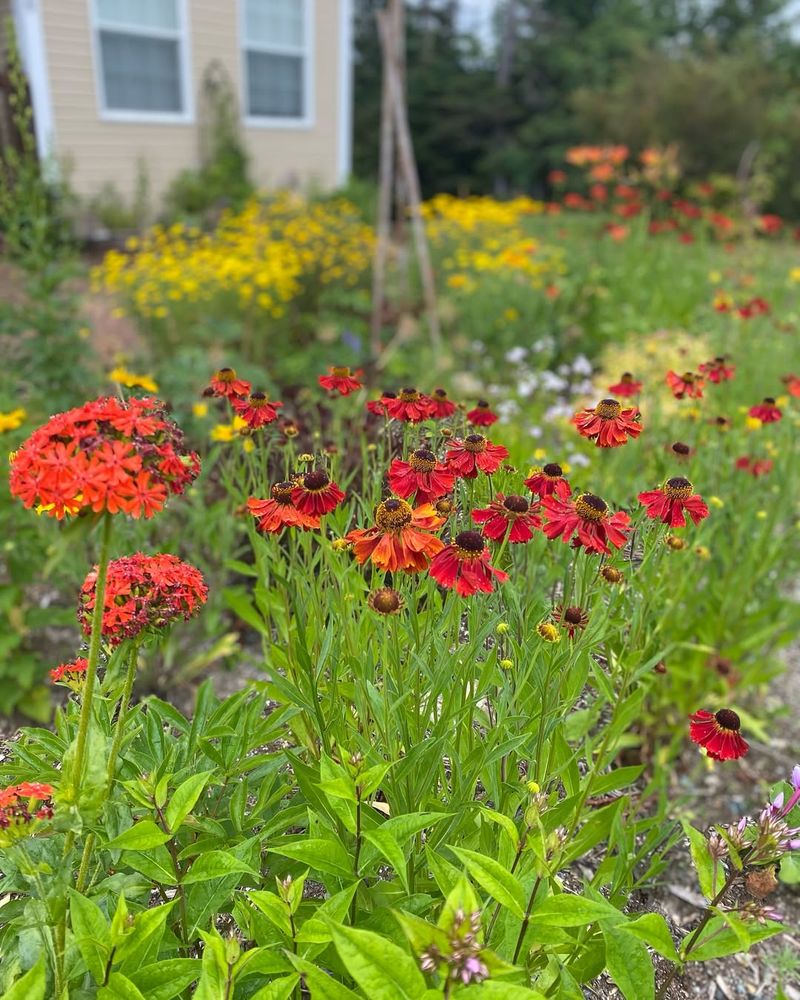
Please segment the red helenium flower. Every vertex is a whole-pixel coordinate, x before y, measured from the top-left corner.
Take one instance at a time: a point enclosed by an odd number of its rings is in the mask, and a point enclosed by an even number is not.
[[[388,414],[387,405],[389,401],[397,399],[397,394],[390,391],[385,391],[378,400],[371,400],[366,403],[367,411],[374,415],[388,418]]]
[[[666,381],[676,399],[691,398],[702,398],[703,394],[704,380],[698,375],[688,371],[681,375],[676,374],[674,371],[669,371],[666,376]]]
[[[392,461],[387,475],[390,487],[396,495],[406,499],[414,495],[417,503],[430,503],[444,496],[452,490],[456,476],[455,472],[437,460],[435,454],[427,448],[421,448],[411,452],[407,462],[397,459]]]
[[[434,558],[430,567],[430,574],[441,585],[454,590],[462,597],[470,596],[477,591],[490,592],[494,589],[495,581],[502,583],[508,579],[508,575],[490,564],[490,553],[480,532],[468,530],[458,533],[451,544],[443,548]]]
[[[769,459],[755,459],[749,456],[742,456],[735,461],[735,469],[746,472],[757,478],[770,472],[773,467],[773,461]]]
[[[639,420],[639,410],[634,408],[623,409],[620,403],[613,399],[604,399],[593,408],[587,408],[575,414],[572,421],[582,436],[594,441],[598,447],[617,447],[625,444],[629,438],[637,438],[643,428]]]
[[[542,522],[538,514],[538,504],[531,505],[527,499],[521,496],[498,493],[487,508],[473,510],[471,517],[476,523],[483,524],[483,534],[493,541],[503,540],[508,532],[508,540],[512,543],[526,543],[533,538],[533,530],[541,528]]]
[[[358,379],[364,373],[359,369],[354,372],[348,367],[329,367],[329,374],[317,377],[319,385],[332,393],[337,392],[342,396],[346,396],[356,391],[362,387],[362,383]]]
[[[735,366],[727,363],[727,359],[723,356],[718,356],[712,360],[704,363],[699,366],[699,372],[704,375],[713,383],[719,384],[720,382],[731,380],[735,374]]]
[[[430,398],[412,388],[403,388],[395,398],[382,397],[381,401],[389,418],[407,422],[418,423],[431,417],[431,403]]]
[[[347,533],[346,540],[352,543],[355,557],[362,564],[369,559],[384,572],[396,572],[400,570],[410,573],[424,571],[432,557],[442,549],[444,543],[431,532],[439,528],[444,522],[429,503],[423,504],[414,509],[404,499],[390,498],[377,505],[375,516],[375,525],[367,529],[357,529]]]
[[[775,399],[771,397],[765,397],[762,403],[751,407],[748,412],[749,416],[757,418],[763,423],[771,423],[780,421],[782,418],[782,412],[775,402]]]
[[[740,734],[740,720],[738,715],[730,709],[722,709],[715,714],[701,709],[690,716],[690,739],[705,748],[709,757],[719,760],[737,759],[748,753],[749,745]]]
[[[109,562],[103,608],[102,635],[114,645],[126,639],[135,638],[147,630],[161,630],[180,618],[187,620],[198,612],[207,599],[207,588],[199,570],[174,555],[163,553],[152,556],[138,553]],[[96,566],[87,576],[82,587],[78,618],[85,634],[91,633],[91,621],[95,603],[97,572]]]
[[[694,523],[697,524],[709,515],[709,509],[699,494],[694,494],[692,482],[683,477],[674,477],[667,480],[662,488],[640,493],[637,498],[646,507],[646,517],[659,520],[672,527],[683,527],[686,523],[684,511],[688,513]]]
[[[240,396],[247,396],[252,388],[250,382],[238,378],[234,369],[227,367],[221,369],[215,373],[211,380],[207,391],[208,395],[233,399]]]
[[[783,377],[782,380],[784,383],[788,392],[795,397],[800,397],[800,377],[792,374]]]
[[[442,388],[437,388],[432,391],[430,398],[431,402],[431,417],[435,419],[445,419],[451,416],[456,410],[456,405],[453,401],[449,399],[447,392]]]
[[[466,413],[466,418],[469,423],[476,426],[490,426],[499,419],[497,415],[491,411],[490,404],[484,400],[479,400],[474,408]]]
[[[543,498],[542,503],[542,514],[546,518],[542,530],[549,539],[561,538],[565,543],[571,540],[574,547],[584,547],[589,551],[610,554],[609,543],[619,549],[625,544],[630,528],[630,517],[624,512],[610,513],[604,500],[594,494],[582,493],[573,499],[566,501],[556,497]]]
[[[296,479],[291,498],[296,509],[305,514],[318,516],[326,514],[334,510],[344,499],[345,495],[335,482],[331,481],[327,474],[321,470],[317,470],[299,475]]]
[[[320,520],[318,516],[307,514],[295,508],[292,497],[296,484],[287,481],[274,484],[271,488],[271,497],[267,499],[249,498],[247,502],[247,508],[257,521],[257,530],[269,533],[279,533],[286,527],[297,527],[304,530],[320,528]]]
[[[479,434],[470,434],[463,441],[453,438],[452,447],[447,451],[446,460],[448,467],[459,477],[468,479],[476,478],[479,471],[489,475],[495,472],[510,453],[505,447],[493,444],[483,436]]]
[[[233,409],[248,425],[253,430],[277,420],[277,409],[284,405],[279,401],[271,402],[264,392],[253,392],[248,396],[231,398],[231,404]]]
[[[570,495],[571,489],[569,482],[564,478],[562,467],[556,463],[547,463],[542,468],[537,470],[524,480],[524,484],[532,493],[536,494],[542,498],[554,495],[564,499]]]
[[[642,386],[642,382],[636,380],[631,372],[624,372],[621,377],[619,382],[608,387],[608,391],[615,396],[628,397],[637,395],[641,392]]]
[[[163,508],[169,494],[180,494],[196,478],[200,468],[198,455],[185,449],[182,432],[166,415],[163,404],[152,398],[125,400],[101,398],[55,416],[34,432],[13,456],[10,477],[11,492],[28,507],[38,505],[44,512],[61,520],[65,515],[91,511],[115,514],[121,512],[148,518]]]

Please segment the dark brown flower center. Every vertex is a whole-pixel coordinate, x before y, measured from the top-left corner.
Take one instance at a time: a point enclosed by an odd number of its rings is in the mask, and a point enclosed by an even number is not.
[[[465,437],[464,446],[467,451],[474,453],[480,453],[486,450],[487,442],[483,436],[479,434],[472,434]]]
[[[621,384],[628,384],[634,381],[633,373],[629,372],[624,372],[621,377]]]
[[[591,493],[582,493],[576,499],[574,504],[576,512],[582,518],[586,520],[597,521],[601,521],[607,513],[608,509],[607,505],[603,499]]]
[[[664,488],[664,492],[669,499],[686,499],[693,493],[693,485],[689,480],[683,477],[674,477],[667,480]]]
[[[436,502],[435,507],[437,514],[443,517],[446,517],[453,513],[456,508],[452,500],[446,499],[442,499]]]
[[[614,419],[620,416],[622,408],[620,403],[614,399],[604,399],[598,403],[594,409],[594,413],[604,419]]]
[[[391,532],[398,531],[410,524],[413,516],[412,508],[404,499],[390,498],[378,505],[375,516],[377,526],[384,532]]]
[[[508,495],[503,502],[503,506],[508,510],[514,513],[521,514],[529,512],[529,503],[525,498],[519,495]]]
[[[680,456],[688,456],[691,452],[691,448],[686,444],[680,441],[672,443],[671,449],[674,453]]]
[[[383,392],[381,398],[386,399],[396,399],[398,394],[393,391],[389,390]]]
[[[236,378],[236,373],[234,369],[226,367],[219,370],[216,374],[217,380],[224,382],[233,382]]]
[[[563,621],[573,625],[580,625],[583,619],[583,612],[581,607],[577,606],[570,606],[563,613]]]
[[[346,378],[351,376],[351,371],[349,367],[332,367],[331,372],[333,376],[340,378]]]
[[[317,470],[305,474],[302,478],[302,485],[308,491],[314,492],[323,490],[330,482],[328,474],[321,470]]]
[[[265,406],[268,402],[268,396],[263,392],[257,391],[250,394],[248,402],[250,406],[258,408]]]
[[[484,539],[480,532],[471,530],[467,530],[459,533],[455,537],[454,542],[459,551],[459,557],[467,559],[471,559],[479,557],[483,552],[485,545]]]
[[[618,569],[610,566],[604,566],[600,573],[607,582],[615,584],[621,582],[623,575]]]
[[[399,592],[391,588],[380,588],[372,593],[369,599],[369,603],[372,608],[379,613],[388,615],[393,614],[402,608],[403,602],[402,598]]]
[[[484,400],[478,400],[476,404],[476,408],[480,409],[484,409],[488,410],[490,405],[488,401]]]
[[[447,400],[448,396],[447,391],[441,388],[436,388],[431,394],[439,400]]]
[[[412,452],[409,457],[409,465],[414,471],[424,473],[429,473],[433,471],[436,465],[436,457],[433,452],[425,448],[421,448]]]
[[[271,496],[276,502],[284,504],[291,504],[291,498],[293,489],[295,488],[293,483],[286,481],[274,484],[271,488]]]
[[[694,383],[696,377],[693,373],[689,372],[685,372],[681,377],[682,381],[690,384]]]
[[[406,387],[401,390],[399,394],[399,399],[404,402],[414,402],[420,399],[420,393],[413,387]]]
[[[775,404],[775,398],[771,397],[766,397],[763,399],[763,403],[770,406]]]
[[[546,463],[541,471],[549,478],[556,479],[562,477],[563,473],[562,467],[556,463]]]
[[[715,718],[720,727],[733,732],[738,732],[741,727],[741,722],[737,713],[729,709],[722,709],[715,713]]]

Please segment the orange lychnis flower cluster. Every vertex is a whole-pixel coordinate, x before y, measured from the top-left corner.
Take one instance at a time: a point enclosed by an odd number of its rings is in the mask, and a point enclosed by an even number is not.
[[[10,491],[26,505],[56,518],[87,512],[125,513],[135,518],[148,518],[163,508],[169,495],[183,493],[199,472],[199,457],[184,448],[182,431],[166,417],[163,404],[152,398],[121,400],[108,396],[54,416],[30,436],[11,458]]]

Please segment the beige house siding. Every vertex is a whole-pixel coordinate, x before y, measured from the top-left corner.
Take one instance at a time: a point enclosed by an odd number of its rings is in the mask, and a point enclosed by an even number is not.
[[[54,127],[53,145],[56,156],[66,164],[70,183],[79,196],[92,197],[109,180],[126,199],[134,194],[140,162],[145,163],[151,200],[157,205],[171,181],[181,169],[198,164],[200,145],[197,116],[204,71],[213,62],[221,63],[235,88],[242,106],[243,54],[239,47],[239,0],[186,0],[192,121],[184,123],[159,123],[104,120],[96,91],[95,58],[89,0],[40,0]],[[339,180],[340,71],[341,53],[341,0],[313,0],[313,75],[312,119],[310,127],[242,127],[255,181],[262,186],[307,185],[334,186]]]

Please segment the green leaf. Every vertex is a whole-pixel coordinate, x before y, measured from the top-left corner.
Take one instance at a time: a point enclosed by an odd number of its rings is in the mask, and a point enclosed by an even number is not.
[[[418,1000],[426,990],[425,981],[414,959],[405,951],[386,938],[373,932],[349,927],[332,925],[331,930],[333,940],[340,957],[348,972],[371,1000]]]
[[[176,958],[153,963],[129,974],[130,979],[148,1000],[170,1000],[179,994],[191,983],[200,977],[201,963],[199,959]]]
[[[715,915],[706,926],[700,939],[700,944],[686,955],[686,961],[705,961],[747,951],[753,944],[787,930],[782,924],[770,922],[764,925],[752,923],[745,924],[736,914]]]
[[[539,904],[531,917],[531,923],[539,923],[562,927],[582,926],[595,922],[609,921],[617,923],[624,921],[624,915],[609,903],[604,903],[569,894],[564,893],[556,896],[550,896]]]
[[[41,953],[35,965],[21,977],[5,992],[0,1000],[45,1000],[46,978],[45,955]]]
[[[247,896],[281,933],[291,939],[292,935],[292,929],[289,910],[286,904],[276,894],[265,891],[250,891]]]
[[[344,878],[353,877],[351,860],[345,848],[337,841],[331,839],[315,838],[308,838],[292,843],[284,843],[280,840],[272,848],[273,853],[296,860],[314,870]]]
[[[656,913],[647,913],[625,924],[620,924],[618,929],[626,933],[633,934],[645,942],[661,955],[671,961],[676,963],[680,961],[679,956],[667,924],[663,916]]]
[[[130,979],[117,971],[111,973],[107,985],[98,990],[97,1000],[150,1000],[135,985]]]
[[[152,944],[157,954],[157,946],[163,935],[167,919],[178,900],[174,900],[166,904],[153,907],[138,913],[134,918],[132,930],[117,947],[114,953],[114,960],[122,966],[121,970],[131,978],[131,972],[138,969]],[[158,942],[150,941],[158,935]]]
[[[260,875],[249,865],[226,851],[218,850],[213,850],[199,856],[182,880],[183,885],[198,883],[238,873],[247,874],[256,878],[260,879]]]
[[[104,982],[106,969],[111,950],[110,929],[107,919],[96,903],[74,890],[70,890],[70,917],[76,944],[96,984],[100,985]]]
[[[291,962],[303,975],[306,985],[310,991],[312,1000],[359,1000],[358,995],[309,962],[294,955],[290,955]]]
[[[453,852],[464,864],[475,881],[498,902],[507,908],[520,920],[524,919],[526,902],[523,888],[510,873],[497,861],[479,853],[461,848],[452,847]]]
[[[703,894],[709,901],[715,897],[715,863],[709,852],[706,837],[686,820],[682,820],[682,826],[685,834],[689,840],[691,857],[698,876],[699,884]]]
[[[391,833],[382,827],[369,831],[365,831],[364,836],[367,841],[375,846],[395,871],[407,893],[409,892],[406,860],[403,850]]]
[[[482,983],[473,985],[458,991],[456,996],[468,998],[475,997],[495,997],[499,1000],[546,1000],[544,994],[526,987],[488,980]]]
[[[300,976],[296,974],[292,974],[276,979],[269,983],[252,995],[251,1000],[287,1000],[294,992],[296,987],[300,980]]]
[[[611,976],[627,1000],[653,1000],[655,993],[654,968],[646,944],[640,939],[617,928],[605,927],[603,931],[606,948],[606,965]]]
[[[144,851],[160,846],[170,840],[170,834],[163,831],[150,819],[143,819],[107,843],[105,847],[110,850],[131,850]]]
[[[165,812],[165,817],[168,828],[173,832],[178,829],[186,817],[194,807],[214,771],[205,771],[192,775],[177,788],[170,799]]]

